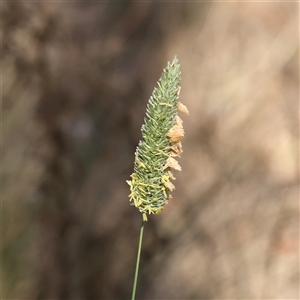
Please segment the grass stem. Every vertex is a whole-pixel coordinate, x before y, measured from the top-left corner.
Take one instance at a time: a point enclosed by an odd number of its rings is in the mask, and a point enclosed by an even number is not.
[[[132,296],[131,300],[135,300],[136,289],[137,285],[138,274],[139,268],[140,256],[142,243],[144,227],[145,223],[145,221],[143,218],[140,230],[139,244],[138,249],[136,265],[134,281],[133,287]]]

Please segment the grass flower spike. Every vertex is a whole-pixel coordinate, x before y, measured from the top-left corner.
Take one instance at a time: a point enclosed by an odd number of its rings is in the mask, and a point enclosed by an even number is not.
[[[131,176],[131,180],[126,181],[130,187],[131,192],[129,196],[131,204],[137,208],[143,215],[143,220],[147,221],[147,214],[159,214],[171,196],[170,194],[175,188],[172,182],[175,178],[171,171],[173,169],[181,171],[181,167],[175,158],[182,155],[182,148],[181,141],[184,136],[184,132],[181,119],[177,114],[179,110],[188,114],[187,108],[179,101],[180,85],[180,71],[177,58],[175,57],[172,62],[168,62],[167,66],[164,70],[151,96],[147,106],[145,119],[141,129],[142,133],[142,138],[137,147],[135,155],[134,172]]]

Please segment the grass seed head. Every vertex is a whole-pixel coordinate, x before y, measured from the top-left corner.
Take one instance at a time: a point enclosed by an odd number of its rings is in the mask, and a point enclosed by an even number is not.
[[[171,197],[170,192],[176,188],[171,181],[175,179],[170,168],[181,171],[181,167],[174,157],[182,155],[182,148],[181,141],[184,136],[182,121],[177,114],[179,110],[188,114],[188,110],[185,105],[178,101],[180,92],[180,71],[178,61],[176,55],[172,62],[168,62],[167,66],[164,70],[149,100],[146,111],[146,115],[142,127],[142,138],[138,145],[135,153],[134,172],[131,176],[131,180],[126,181],[130,187],[131,192],[129,196],[131,205],[135,206],[143,215],[143,220],[147,221],[147,214],[159,214],[165,205]]]

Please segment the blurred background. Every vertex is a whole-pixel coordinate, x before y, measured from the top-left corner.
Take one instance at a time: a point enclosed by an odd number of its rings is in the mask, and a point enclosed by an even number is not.
[[[299,289],[299,4],[290,2],[168,2],[152,1],[97,2],[73,1],[18,2],[2,1],[2,207],[2,299],[129,299],[131,295],[141,219],[140,213],[129,205],[129,188],[126,182],[133,170],[134,151],[141,136],[140,131],[149,97],[166,64],[176,55],[181,65],[182,77],[181,101],[189,108],[190,116],[182,116],[186,133],[183,143],[184,152],[180,161],[183,171],[176,174],[176,190],[162,214],[150,217],[145,229],[137,294],[137,299],[299,299]]]

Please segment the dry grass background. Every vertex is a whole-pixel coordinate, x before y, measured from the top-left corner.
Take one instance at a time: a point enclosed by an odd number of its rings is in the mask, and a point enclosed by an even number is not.
[[[2,299],[127,299],[131,293],[141,214],[128,205],[126,180],[132,172],[134,155],[148,98],[167,61],[177,54],[181,64],[182,76],[181,100],[190,109],[190,116],[184,117],[186,135],[181,163],[183,171],[177,174],[176,189],[172,199],[161,215],[151,217],[146,226],[137,295],[137,299],[299,299],[299,293],[299,7],[299,3],[275,2],[201,2],[16,2],[2,1],[2,8],[2,223]]]

